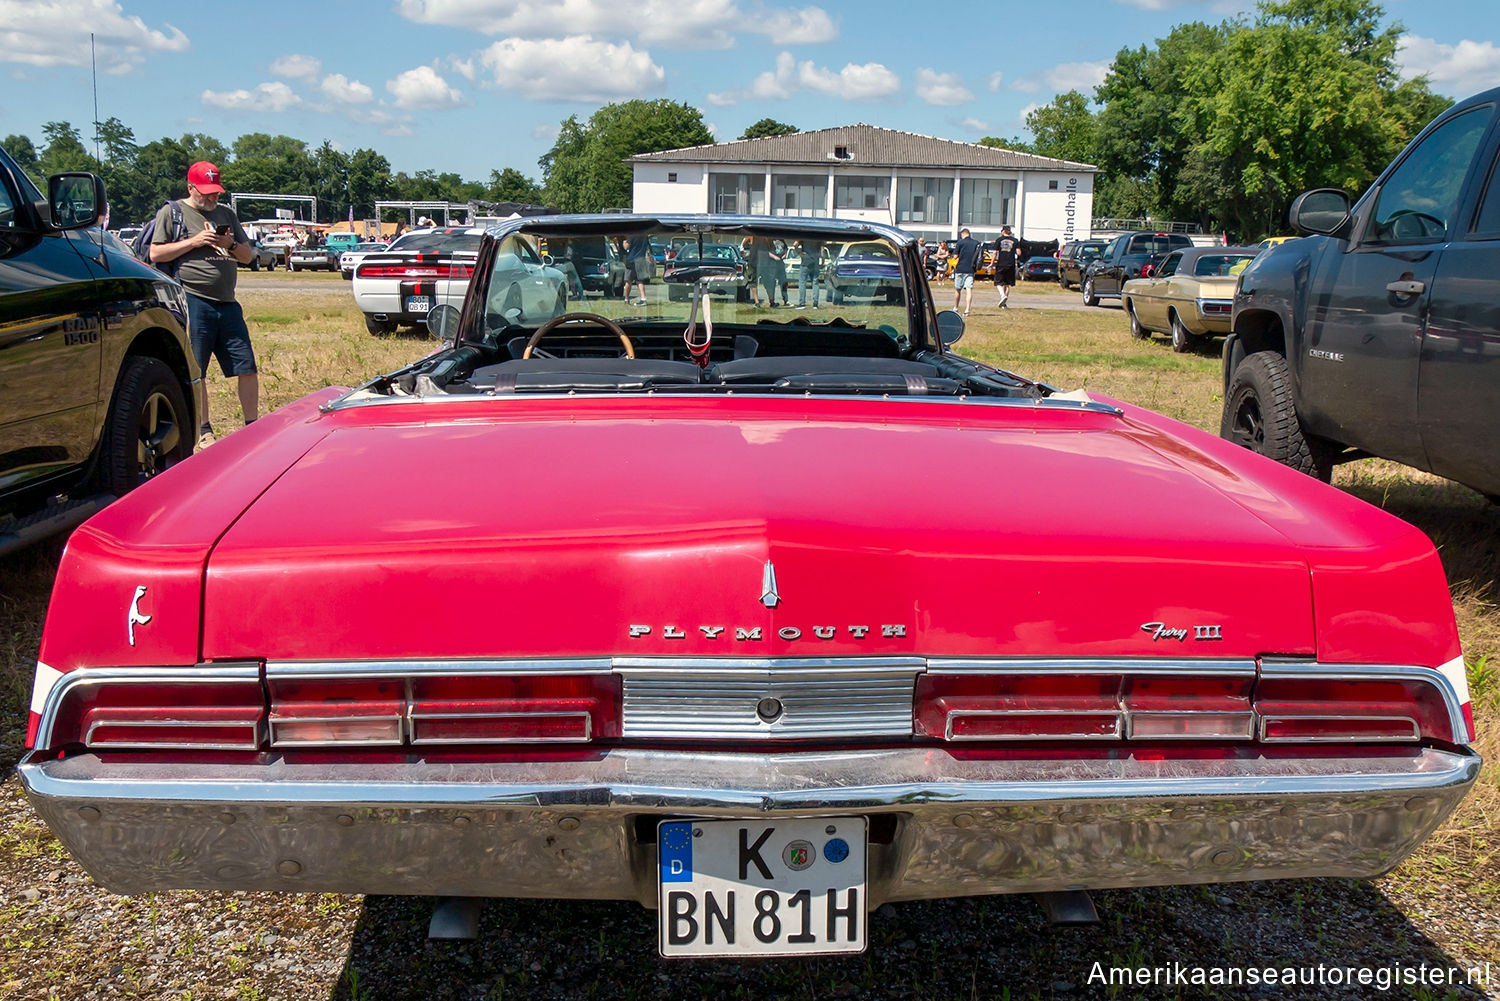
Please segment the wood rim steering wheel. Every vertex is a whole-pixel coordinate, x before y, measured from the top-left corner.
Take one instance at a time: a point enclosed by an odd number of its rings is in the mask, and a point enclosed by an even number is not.
[[[636,357],[633,344],[626,333],[615,321],[599,314],[587,312],[568,312],[555,317],[536,330],[523,349],[522,359],[530,359],[538,343],[545,335],[564,324],[576,322],[593,322],[604,326],[617,336],[623,344],[626,357],[632,359]]]

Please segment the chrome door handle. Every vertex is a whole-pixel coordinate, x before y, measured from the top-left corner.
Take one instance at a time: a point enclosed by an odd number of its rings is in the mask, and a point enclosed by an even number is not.
[[[1386,290],[1399,296],[1412,296],[1420,294],[1425,290],[1425,283],[1419,280],[1397,280],[1386,285]]]

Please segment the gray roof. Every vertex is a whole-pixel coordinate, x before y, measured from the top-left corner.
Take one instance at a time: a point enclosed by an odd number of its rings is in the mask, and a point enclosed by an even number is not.
[[[966,143],[860,123],[815,131],[638,154],[630,158],[634,162],[662,162],[839,166],[926,167],[1096,171],[1096,166],[1015,151]],[[835,158],[836,147],[844,147],[848,158]]]

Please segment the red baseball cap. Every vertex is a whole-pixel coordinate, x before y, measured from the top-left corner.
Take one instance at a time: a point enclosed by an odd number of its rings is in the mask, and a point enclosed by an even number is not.
[[[213,163],[206,161],[200,161],[191,165],[188,170],[187,177],[188,182],[204,193],[221,193],[225,190],[220,182],[220,171]]]

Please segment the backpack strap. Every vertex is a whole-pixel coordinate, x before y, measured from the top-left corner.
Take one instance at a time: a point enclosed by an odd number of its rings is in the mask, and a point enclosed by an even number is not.
[[[172,238],[169,242],[179,242],[187,237],[186,227],[182,210],[179,200],[174,199],[169,201],[172,224]]]

